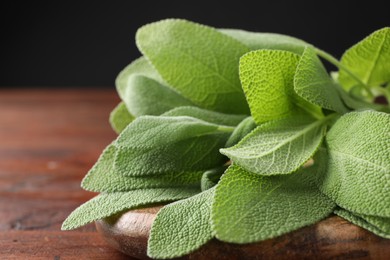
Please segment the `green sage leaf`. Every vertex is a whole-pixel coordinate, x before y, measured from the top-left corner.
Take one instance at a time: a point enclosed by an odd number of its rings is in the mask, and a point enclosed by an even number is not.
[[[114,109],[110,114],[109,121],[111,125],[115,132],[119,134],[121,132],[122,132],[125,127],[134,120],[134,116],[130,114],[126,107],[126,105],[122,102],[120,102]]]
[[[127,192],[109,193],[110,194],[103,193],[90,200],[74,210],[62,224],[62,230],[69,230],[78,228],[91,222],[111,216],[115,214],[141,206],[145,206],[149,204],[174,201],[189,197],[199,193],[199,189],[191,188],[183,189],[185,188],[169,188],[165,189],[152,189],[136,190]]]
[[[137,31],[136,38],[137,45],[140,50],[151,62],[168,84],[174,88],[183,96],[199,106],[208,109],[226,113],[241,114],[248,114],[248,107],[240,85],[238,74],[238,62],[240,57],[249,50],[245,45],[217,31],[216,29],[191,22],[183,20],[173,19],[168,19],[143,26]]]
[[[325,69],[315,52],[313,48],[306,48],[302,55],[296,70],[296,73],[294,79],[294,90],[302,98],[311,103],[330,110],[336,111],[343,114],[349,111],[345,106],[340,96],[337,83],[332,80]]]
[[[239,124],[236,127],[226,143],[225,147],[230,147],[237,144],[239,142],[254,129],[257,127],[255,126],[257,126],[252,117],[247,117]]]
[[[138,177],[128,176],[124,176],[117,172],[114,166],[116,147],[111,143],[103,152],[99,159],[84,178],[81,185],[83,189],[94,192],[109,192],[107,193],[127,191],[138,189],[160,188],[189,187],[199,188],[203,174],[203,171],[193,172],[171,172],[160,175]]]
[[[255,242],[275,237],[314,223],[328,216],[333,210],[335,206],[333,202],[319,191],[315,186],[316,174],[316,167],[305,168],[297,172],[287,176],[262,176],[248,172],[238,166],[232,165],[222,177],[216,189],[214,200],[212,207],[212,218],[213,228],[218,239],[226,242],[239,243],[248,243]]]
[[[217,185],[218,182],[220,178],[227,168],[226,166],[220,166],[222,167],[215,168],[207,171],[203,173],[201,180],[201,190],[204,191],[210,189],[216,185]]]
[[[376,31],[346,51],[341,58],[341,63],[353,73],[364,83],[369,86],[378,86],[390,82],[390,28],[388,27]],[[358,82],[354,79],[344,70],[340,68],[339,77],[339,81],[345,89],[350,90],[353,86],[358,85]]]
[[[314,120],[310,118],[290,117],[290,118],[274,121],[260,125],[235,146],[220,150],[221,153],[226,155],[236,164],[248,171],[259,174],[267,175],[288,174],[296,170],[312,157],[321,143],[326,131],[326,119],[322,120]]]
[[[293,84],[294,76],[299,59],[299,56],[293,53],[285,51],[269,50],[261,50],[248,53],[240,59],[240,77],[242,84],[251,112],[253,118],[257,124],[286,117],[295,113],[302,108],[311,114],[320,117],[321,113],[320,108],[315,106],[304,100],[295,93]]]
[[[211,218],[211,205],[214,193],[214,189],[210,189],[199,194],[187,199],[170,204],[162,208],[158,213],[156,218],[153,223],[148,242],[148,246],[147,253],[149,257],[156,258],[170,258],[179,257],[191,253],[212,239],[213,235],[210,222]]]
[[[370,215],[382,217],[390,217],[390,118],[390,114],[374,111],[365,111],[361,112],[352,112],[343,116],[336,122],[327,135],[326,140],[328,148],[328,166],[326,171],[320,184],[321,190],[341,207],[351,211],[357,214]]]
[[[225,159],[219,152],[219,148],[224,146],[234,127],[221,126],[203,121],[192,117],[180,116],[170,117],[142,116],[133,121],[121,134],[118,138],[115,144],[117,148],[115,163],[115,167],[120,174],[128,176],[141,176],[161,174],[171,172],[185,172],[202,171],[222,165]]]
[[[234,38],[247,46],[252,50],[266,49],[275,50],[283,50],[292,52],[301,55],[306,46],[310,45],[309,44],[299,39],[289,36],[280,34],[272,33],[266,33],[252,32],[236,29],[219,29],[219,31]]]

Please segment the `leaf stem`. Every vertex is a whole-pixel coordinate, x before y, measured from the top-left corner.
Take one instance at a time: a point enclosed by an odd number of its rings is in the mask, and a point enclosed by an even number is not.
[[[232,133],[234,131],[235,127],[226,126],[222,125],[219,125],[217,129],[219,131],[228,133]]]
[[[343,70],[352,78],[358,83],[363,86],[366,91],[367,91],[371,98],[375,97],[374,96],[369,86],[366,84],[361,80],[352,72],[334,57],[330,54],[318,48],[315,48],[316,54],[323,58],[329,62],[334,65],[341,70]]]

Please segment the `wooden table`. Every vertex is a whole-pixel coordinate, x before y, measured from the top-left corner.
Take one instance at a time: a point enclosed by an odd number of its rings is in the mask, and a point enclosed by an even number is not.
[[[122,254],[109,247],[96,231],[92,224],[74,231],[60,231],[61,224],[72,210],[95,195],[80,188],[80,181],[98,157],[104,147],[116,136],[109,126],[108,119],[109,113],[119,100],[114,89],[107,90],[91,88],[85,89],[58,90],[54,89],[10,89],[0,89],[0,259],[130,259]]]

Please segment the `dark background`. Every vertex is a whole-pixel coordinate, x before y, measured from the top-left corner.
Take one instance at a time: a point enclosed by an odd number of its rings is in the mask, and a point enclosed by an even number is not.
[[[227,3],[223,1],[163,1],[134,0],[130,1],[106,1],[97,3],[97,1],[31,1],[27,4],[16,1],[2,1],[0,8],[1,43],[0,58],[0,86],[102,86],[112,87],[117,74],[122,68],[140,55],[135,45],[134,36],[137,28],[144,24],[166,18],[183,18],[216,27],[237,28],[255,31],[284,33],[303,39],[339,57],[345,49],[377,29],[390,25],[390,14],[387,1],[362,1],[361,5],[353,1],[284,1],[280,0],[266,1],[251,1],[252,4],[242,1]]]

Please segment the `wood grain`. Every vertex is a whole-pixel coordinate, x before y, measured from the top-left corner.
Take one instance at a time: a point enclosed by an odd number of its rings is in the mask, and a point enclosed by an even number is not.
[[[115,90],[92,89],[17,89],[0,89],[0,259],[123,259],[124,255],[109,247],[97,233],[92,224],[73,232],[61,232],[60,227],[62,222],[72,210],[95,195],[80,188],[80,181],[98,157],[104,147],[116,137],[108,123],[108,115],[118,101]]]

